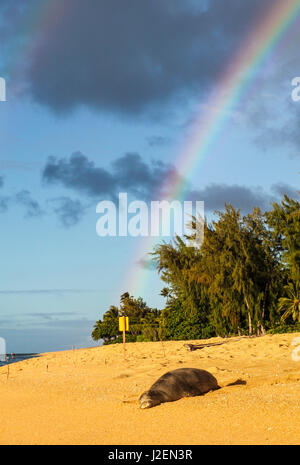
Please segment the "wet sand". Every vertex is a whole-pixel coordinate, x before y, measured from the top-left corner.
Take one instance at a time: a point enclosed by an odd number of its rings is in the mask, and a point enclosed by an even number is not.
[[[225,339],[217,338],[198,341],[179,341],[126,344],[126,360],[124,360],[122,344],[116,345],[43,354],[37,357],[10,365],[8,378],[6,366],[0,368],[0,393],[1,403],[0,444],[104,444],[108,445],[153,444],[177,445],[192,444],[300,444],[300,362],[292,360],[292,342],[300,333],[279,335],[269,335],[257,338],[238,337]],[[222,389],[198,397],[182,399],[145,410],[139,409],[138,398],[156,379],[167,371],[181,367],[194,367],[208,370],[216,377]],[[190,352],[183,346],[186,342],[194,344],[204,344],[221,343]],[[247,383],[227,386],[239,379]]]

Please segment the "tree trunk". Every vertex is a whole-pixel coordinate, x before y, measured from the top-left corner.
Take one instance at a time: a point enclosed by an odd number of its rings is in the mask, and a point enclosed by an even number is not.
[[[248,311],[248,315],[249,329],[249,336],[253,335],[252,334],[252,322],[251,318],[250,311]]]
[[[260,330],[260,334],[262,335],[266,334],[265,328],[264,328],[263,324],[265,316],[266,302],[268,286],[268,284],[267,282],[265,289],[263,301],[262,311],[261,316],[261,323],[259,320]]]
[[[256,332],[257,336],[260,336],[262,333],[261,327],[262,327],[260,322],[258,319],[257,324],[257,328]]]
[[[265,329],[263,325],[260,321],[261,320],[258,320],[257,327],[257,334],[258,336],[263,335],[267,334],[266,333]]]
[[[249,304],[246,296],[245,295],[244,299],[248,312],[248,316],[249,332],[249,336],[253,335],[252,334],[252,321],[251,317]]]

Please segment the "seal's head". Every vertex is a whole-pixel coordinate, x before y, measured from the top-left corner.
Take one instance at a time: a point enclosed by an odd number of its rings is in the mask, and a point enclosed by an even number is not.
[[[140,408],[144,409],[153,407],[159,404],[163,401],[161,393],[159,391],[149,390],[147,391],[146,391],[140,396],[139,400],[140,404]]]

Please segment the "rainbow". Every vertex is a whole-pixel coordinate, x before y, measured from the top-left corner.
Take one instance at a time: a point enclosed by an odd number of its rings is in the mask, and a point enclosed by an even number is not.
[[[181,177],[171,176],[164,181],[161,191],[169,192],[167,199],[184,199],[186,182],[191,180],[211,151],[213,145],[225,127],[228,117],[249,88],[265,60],[270,57],[279,41],[298,16],[300,9],[300,0],[274,0],[273,5],[265,11],[257,25],[243,41],[241,45],[223,71],[209,96],[199,104],[198,114],[193,123],[188,140],[183,141],[175,158],[174,164]],[[48,34],[53,34],[62,16],[72,9],[72,0],[49,0],[40,3],[35,10],[29,10],[21,26],[24,31],[28,31],[34,38],[32,47],[28,46],[23,50],[21,60],[12,52],[8,66],[12,83],[11,89],[17,95],[19,91],[18,77],[23,75],[23,68],[33,57],[38,58],[40,41],[47,40]],[[127,266],[131,271],[121,287],[121,292],[127,291],[136,296],[142,295],[147,282],[148,274],[136,264],[147,252],[151,251],[155,242],[155,238],[150,237],[141,239],[133,254],[132,263]]]
[[[297,16],[300,10],[300,0],[279,0],[265,15],[255,29],[245,40],[233,59],[224,71],[217,84],[216,89],[205,104],[205,113],[201,111],[193,126],[188,143],[182,147],[178,156],[176,166],[180,174],[186,179],[198,166],[208,153],[213,143],[226,122],[227,117],[242,97],[257,74],[263,62],[268,58],[274,47]],[[185,184],[180,181],[172,187],[171,198],[181,198]]]
[[[269,58],[278,42],[298,16],[300,9],[300,0],[277,0],[265,13],[256,26],[245,39],[230,62],[223,71],[214,89],[205,102],[200,104],[198,117],[195,118],[188,141],[183,143],[175,159],[175,165],[181,178],[171,177],[164,182],[164,187],[169,192],[168,196],[169,200],[174,199],[183,200],[186,187],[186,181],[192,178],[208,155],[214,143],[225,126],[228,116],[235,108],[237,104],[246,92],[258,73],[264,61]],[[126,280],[123,289],[128,291],[136,297],[143,294],[148,276],[146,271],[137,267],[137,263],[140,258],[153,249],[154,238],[150,237],[140,241],[133,258],[131,267],[133,271]]]

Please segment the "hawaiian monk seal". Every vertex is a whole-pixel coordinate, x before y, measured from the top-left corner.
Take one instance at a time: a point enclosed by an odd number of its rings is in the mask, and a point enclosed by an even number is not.
[[[165,402],[175,401],[183,397],[187,397],[198,396],[212,390],[220,389],[216,379],[212,374],[204,370],[193,368],[180,368],[167,372],[162,376],[146,391],[140,396],[139,400],[141,408],[150,408]]]

